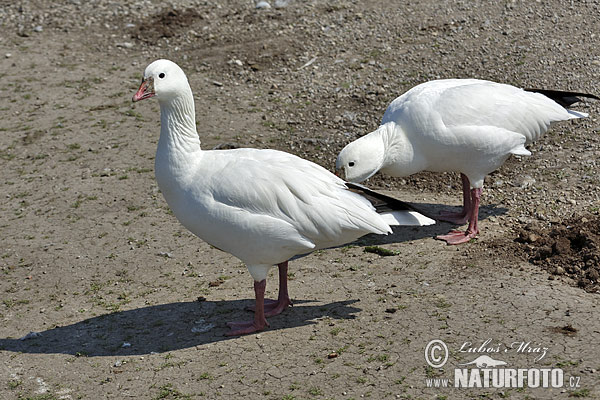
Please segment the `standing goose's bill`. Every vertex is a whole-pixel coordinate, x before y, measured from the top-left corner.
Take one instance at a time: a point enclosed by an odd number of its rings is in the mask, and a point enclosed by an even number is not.
[[[133,102],[156,96],[160,106],[161,129],[155,161],[155,174],[159,187],[175,216],[190,231],[208,243],[235,256],[244,262],[253,278],[256,302],[253,321],[229,323],[231,330],[227,335],[240,335],[263,330],[267,324],[266,317],[279,314],[291,303],[287,289],[288,260],[295,256],[350,242],[368,233],[386,234],[391,232],[390,225],[427,225],[436,222],[413,210],[407,204],[395,199],[387,198],[396,211],[377,203],[380,214],[369,200],[374,198],[373,193],[359,185],[347,185],[343,180],[316,164],[287,153],[273,150],[243,149],[203,151],[196,129],[194,102],[191,89],[184,73],[179,66],[169,60],[156,60],[145,69],[142,84],[133,97]],[[278,300],[265,302],[264,296],[268,271],[273,265],[278,265],[280,287]],[[376,198],[378,203],[385,203],[386,197],[380,194]]]
[[[580,97],[599,98],[589,94],[548,90],[522,89],[509,85],[474,79],[449,79],[431,81],[418,85],[394,100],[388,107],[379,128],[349,144],[340,153],[336,161],[336,169],[344,172],[346,180],[357,182],[364,181],[379,171],[392,176],[403,177],[422,171],[443,172],[455,171],[461,174],[463,193],[463,210],[458,213],[442,213],[439,219],[458,224],[469,223],[465,232],[454,230],[437,238],[452,244],[464,243],[475,237],[479,233],[478,222],[479,205],[485,176],[500,167],[512,155],[531,155],[525,146],[536,140],[549,129],[552,122],[587,117],[585,113],[566,109],[571,105],[580,101]]]

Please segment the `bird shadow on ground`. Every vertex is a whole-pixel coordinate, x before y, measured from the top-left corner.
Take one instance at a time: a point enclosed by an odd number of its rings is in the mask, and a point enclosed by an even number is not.
[[[370,234],[362,237],[351,243],[352,245],[361,246],[366,246],[399,243],[442,235],[447,233],[452,229],[456,229],[458,225],[447,222],[436,220],[436,224],[425,226],[393,226],[393,233],[385,235]],[[459,212],[462,207],[430,203],[412,204],[425,215],[431,218],[436,218],[442,210],[446,211]],[[488,204],[480,208],[479,219],[481,222],[491,216],[499,216],[507,213],[508,209],[503,207],[499,207],[495,204]],[[460,229],[464,230],[466,225]]]
[[[123,356],[167,352],[232,339],[223,335],[228,331],[226,321],[237,319],[252,320],[252,314],[248,312],[242,314],[243,307],[254,302],[250,300],[236,300],[232,301],[195,301],[164,304],[111,313],[87,319],[73,324],[26,335],[26,339],[0,338],[0,352],[5,351],[35,354],[70,354],[76,356]],[[323,304],[313,300],[296,300],[294,307],[276,317],[269,318],[270,327],[266,330],[280,330],[314,324],[317,319],[325,317],[337,319],[354,319],[356,314],[362,310],[351,305],[359,301],[355,299]]]
[[[34,354],[70,354],[76,356],[123,356],[167,352],[232,339],[223,335],[229,330],[225,322],[230,320],[251,319],[253,314],[241,315],[243,307],[254,302],[250,300],[234,300],[232,301],[201,301],[172,303],[116,312],[91,318],[66,326],[60,326],[34,334],[27,335],[26,339],[0,338],[0,351],[7,351]],[[359,300],[348,300],[324,304],[311,300],[296,300],[294,307],[281,315],[269,319],[271,326],[267,330],[279,330],[315,324],[317,319],[327,317],[338,319],[353,319],[361,309],[351,306]],[[395,227],[391,235],[367,235],[352,243],[359,246],[398,243],[430,237],[447,232],[453,224],[439,222],[434,225],[426,226],[403,226]],[[481,208],[480,219],[505,214],[508,209],[489,204]],[[440,210],[449,208],[439,204],[419,204],[418,207],[431,215],[436,215]]]

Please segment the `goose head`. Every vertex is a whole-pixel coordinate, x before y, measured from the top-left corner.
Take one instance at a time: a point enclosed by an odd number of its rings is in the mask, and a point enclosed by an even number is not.
[[[340,152],[336,160],[336,173],[339,177],[343,171],[344,179],[351,182],[361,182],[369,178],[379,171],[382,167],[384,162],[385,156],[384,146],[381,138],[375,135],[370,134],[364,136],[349,144]]]
[[[172,61],[161,59],[153,62],[146,67],[142,81],[138,90],[131,99],[135,102],[156,96],[160,103],[169,102],[186,93],[191,91],[186,75],[180,67]]]

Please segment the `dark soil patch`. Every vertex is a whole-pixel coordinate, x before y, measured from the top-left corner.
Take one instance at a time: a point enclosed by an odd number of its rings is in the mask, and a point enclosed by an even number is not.
[[[589,216],[575,220],[567,221],[549,229],[538,229],[532,226],[528,226],[521,230],[515,242],[521,245],[529,262],[539,265],[552,274],[551,276],[564,275],[574,280],[578,286],[589,292],[600,293],[600,216]]]
[[[151,43],[160,38],[170,38],[175,36],[185,29],[190,29],[199,20],[203,19],[203,16],[193,9],[178,10],[174,9],[166,9],[142,22],[137,28],[133,35],[136,39]]]
[[[575,336],[578,330],[570,324],[567,325],[558,327],[554,327],[550,329],[552,332],[559,333],[569,336]]]

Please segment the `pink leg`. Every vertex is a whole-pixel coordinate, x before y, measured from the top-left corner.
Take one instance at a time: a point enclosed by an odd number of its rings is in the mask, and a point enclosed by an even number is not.
[[[439,215],[439,220],[445,221],[461,225],[468,221],[472,206],[470,188],[470,182],[467,176],[461,173],[461,177],[463,192],[463,207],[462,211],[458,213],[445,211],[441,211]]]
[[[277,300],[265,299],[265,316],[269,317],[277,315],[284,311],[287,307],[293,305],[289,297],[288,290],[287,281],[288,261],[278,264],[279,276],[279,292]],[[251,306],[251,307],[246,308],[251,311],[254,311],[255,308]]]
[[[469,224],[467,230],[464,232],[456,230],[451,231],[448,235],[438,235],[435,239],[444,240],[448,243],[446,244],[452,245],[464,243],[476,237],[479,232],[478,225],[478,212],[480,201],[480,197],[482,192],[482,188],[478,188],[476,189],[471,189],[471,212],[468,218],[469,220]]]
[[[255,308],[254,321],[234,322],[229,322],[228,324],[231,329],[225,336],[236,336],[262,331],[269,324],[267,323],[264,311],[264,297],[266,285],[266,279],[259,282],[254,281],[255,299],[256,303]]]

